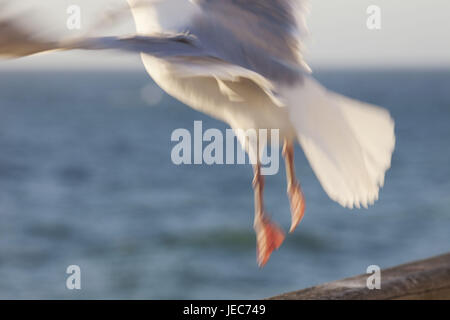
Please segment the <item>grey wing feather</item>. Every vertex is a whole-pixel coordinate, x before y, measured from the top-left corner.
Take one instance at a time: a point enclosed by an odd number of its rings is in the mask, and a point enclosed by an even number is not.
[[[0,56],[17,57],[25,56],[45,51],[52,50],[57,48],[57,43],[38,39],[28,30],[20,26],[11,19],[2,19],[0,22]]]
[[[177,34],[165,34],[146,36],[89,38],[62,42],[43,41],[35,38],[31,32],[13,20],[0,20],[0,56],[20,57],[50,50],[60,50],[83,49],[90,50],[113,49],[135,52],[142,52],[168,59],[178,58],[180,70],[200,76],[212,75],[218,79],[230,77],[236,79],[242,77],[250,79],[259,85],[272,99],[278,106],[283,104],[276,96],[276,89],[272,83],[293,83],[301,80],[306,69],[301,56],[300,47],[301,43],[296,35],[300,25],[291,10],[291,0],[264,0],[258,1],[236,0],[197,0],[197,4],[203,8],[203,14],[195,17],[188,29],[189,33]],[[191,58],[198,58],[208,64],[200,62]],[[224,73],[224,68],[228,68],[229,72]]]
[[[161,34],[162,35],[144,36],[116,37],[107,37],[89,38],[64,44],[62,47],[66,50],[73,49],[96,50],[113,49],[130,52],[145,53],[158,57],[166,58],[175,57],[199,57],[208,55],[197,44],[195,38],[187,34],[178,34],[174,35],[168,34],[167,35]]]
[[[257,72],[271,80],[290,83],[300,80],[303,73],[311,71],[302,57],[302,36],[306,34],[307,30],[304,20],[307,10],[304,0],[260,0],[256,1],[246,0],[197,0],[196,2],[202,9],[203,14],[195,16],[188,31],[195,35],[205,48],[225,60]]]
[[[85,38],[68,41],[49,41],[35,37],[33,32],[32,32],[16,21],[4,19],[0,21],[0,56],[15,57],[21,57],[52,50],[70,50],[75,49],[94,50],[113,49],[137,53],[144,52],[160,57],[183,56],[201,56],[207,54],[197,46],[195,42],[195,38],[187,34],[165,34],[149,36],[111,37]]]
[[[145,53],[171,61],[174,73],[181,77],[212,77],[218,80],[237,81],[241,78],[245,78],[251,80],[265,92],[274,103],[281,106],[282,102],[278,99],[271,82],[258,73],[215,56],[203,48],[195,36],[187,34],[164,34],[148,36],[112,37],[85,38],[76,40],[60,42],[53,42],[36,39],[32,33],[11,20],[0,20],[0,26],[4,26],[0,30],[0,56],[21,57],[52,50],[70,50],[74,49],[95,50],[113,49],[130,52]]]

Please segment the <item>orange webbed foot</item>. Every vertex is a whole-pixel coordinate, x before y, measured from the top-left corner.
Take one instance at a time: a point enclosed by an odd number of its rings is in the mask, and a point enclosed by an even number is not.
[[[279,226],[264,215],[264,217],[255,223],[255,229],[257,237],[257,261],[259,266],[262,267],[267,263],[270,257],[272,252],[280,247],[283,242],[285,237],[284,233]]]
[[[305,207],[305,201],[303,193],[299,184],[297,183],[292,186],[288,191],[291,209],[291,227],[289,232],[292,233],[296,228],[304,217]]]

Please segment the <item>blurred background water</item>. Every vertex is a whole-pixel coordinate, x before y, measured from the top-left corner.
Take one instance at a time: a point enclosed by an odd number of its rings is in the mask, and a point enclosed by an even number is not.
[[[203,127],[226,129],[225,125],[192,110],[159,91],[144,72],[1,72],[0,77],[0,298],[124,299],[221,298],[262,298],[362,273],[372,264],[386,267],[450,251],[450,71],[356,71],[322,70],[315,76],[330,88],[347,95],[388,108],[396,121],[397,146],[385,186],[376,205],[368,210],[348,210],[331,201],[323,191],[299,148],[296,159],[297,171],[307,199],[307,211],[304,220],[295,233],[289,236],[264,269],[258,269],[255,260],[255,238],[252,227],[253,218],[252,171],[250,166],[174,166],[170,159],[172,130],[179,128],[192,129],[194,120],[203,120]],[[287,230],[290,220],[283,166],[279,174],[267,179],[265,196],[268,211]],[[66,267],[73,264],[81,266],[82,290],[66,290]]]

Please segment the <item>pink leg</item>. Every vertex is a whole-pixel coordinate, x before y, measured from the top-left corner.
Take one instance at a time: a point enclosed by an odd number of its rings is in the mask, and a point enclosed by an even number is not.
[[[272,252],[280,247],[285,237],[284,233],[277,224],[273,223],[264,211],[263,200],[264,178],[261,174],[259,163],[255,167],[255,176],[253,182],[255,201],[255,214],[254,227],[257,238],[257,256],[258,266],[263,267],[269,259]]]
[[[285,140],[283,150],[283,155],[285,159],[286,164],[287,186],[287,192],[289,197],[291,209],[291,218],[292,216],[290,232],[294,231],[302,219],[304,215],[305,209],[305,202],[303,193],[301,189],[300,185],[295,176],[294,153],[294,147],[292,141]]]

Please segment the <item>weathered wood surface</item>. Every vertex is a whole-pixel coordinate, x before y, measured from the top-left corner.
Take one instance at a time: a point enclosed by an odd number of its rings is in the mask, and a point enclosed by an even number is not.
[[[367,280],[370,275],[365,274],[345,279],[294,292],[284,294],[270,298],[278,300],[308,300],[312,299],[351,300],[369,299],[376,300],[395,300],[436,299],[441,300],[446,299],[450,299],[450,253],[443,255],[386,269],[381,271],[381,289],[368,290],[367,285]]]

